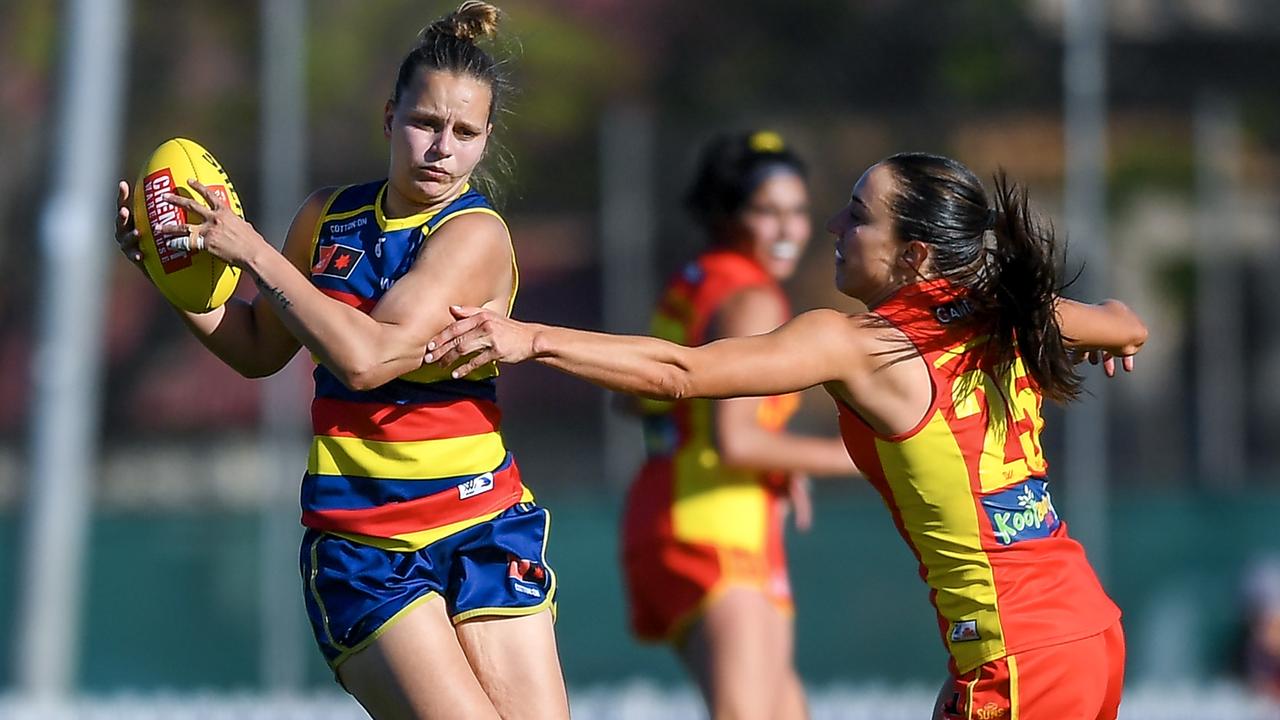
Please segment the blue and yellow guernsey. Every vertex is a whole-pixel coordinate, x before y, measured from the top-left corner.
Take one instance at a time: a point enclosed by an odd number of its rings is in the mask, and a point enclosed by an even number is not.
[[[517,503],[533,501],[500,434],[500,413],[496,400],[496,365],[485,366],[463,379],[451,380],[446,369],[427,365],[371,390],[355,391],[345,387],[329,369],[317,363],[312,418],[314,436],[301,494],[303,525],[354,541],[391,550],[414,550],[494,517]],[[384,293],[413,266],[421,248],[445,222],[465,214],[484,213],[501,218],[484,195],[469,188],[440,211],[389,220],[383,213],[386,180],[341,188],[328,200],[314,234],[311,281],[323,294],[370,313]]]

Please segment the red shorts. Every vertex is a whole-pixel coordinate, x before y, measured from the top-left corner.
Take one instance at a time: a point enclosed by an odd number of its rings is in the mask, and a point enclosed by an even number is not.
[[[989,662],[963,675],[951,679],[943,690],[941,720],[1116,720],[1124,677],[1125,645],[1121,625],[1118,621],[1106,631],[1083,639],[1022,652]]]
[[[670,541],[629,549],[623,554],[631,627],[637,637],[644,640],[678,642],[688,629],[723,591],[735,587],[747,587],[759,590],[783,612],[792,613],[793,605],[785,559],[780,542],[770,544],[773,552],[753,553],[735,549]]]

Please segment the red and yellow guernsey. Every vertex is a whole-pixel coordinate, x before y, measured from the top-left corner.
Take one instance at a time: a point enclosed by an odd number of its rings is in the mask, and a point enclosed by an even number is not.
[[[989,661],[1031,649],[1087,637],[1105,630],[1119,618],[1119,610],[1102,589],[1081,545],[1070,537],[1050,498],[1045,460],[1040,447],[1041,402],[1020,359],[1000,377],[980,360],[985,339],[963,322],[969,309],[962,295],[943,280],[907,286],[873,312],[905,335],[927,363],[934,389],[933,402],[918,426],[895,436],[875,432],[845,403],[839,403],[841,431],[852,458],[881,495],[892,514],[897,529],[919,561],[920,576],[927,582],[954,673],[965,673]]]
[[[489,365],[462,379],[452,380],[446,369],[427,365],[369,391],[347,389],[328,368],[317,364],[312,415],[314,436],[301,494],[303,525],[388,550],[412,551],[498,515],[516,503],[533,501],[500,434],[500,416],[496,395],[496,365]],[[386,181],[340,188],[327,202],[314,235],[311,280],[324,294],[369,313],[388,289],[411,268],[423,246],[446,221],[469,213],[497,214],[483,195],[469,188],[440,211],[389,220],[382,212]]]
[[[647,461],[631,488],[623,535],[625,548],[636,548],[672,540],[730,551],[721,554],[721,569],[731,575],[736,566],[757,564],[751,558],[773,556],[775,564],[781,562],[781,522],[776,503],[785,475],[732,468],[723,464],[716,448],[713,424],[714,400],[694,399],[672,402],[644,401]],[[752,259],[736,251],[712,250],[689,263],[667,286],[650,329],[655,336],[688,346],[706,343],[708,327],[724,301],[747,288],[765,288],[787,302],[775,280]],[[795,395],[762,398],[756,421],[767,430],[780,431],[799,405]],[[744,575],[765,575],[764,567],[741,567]]]

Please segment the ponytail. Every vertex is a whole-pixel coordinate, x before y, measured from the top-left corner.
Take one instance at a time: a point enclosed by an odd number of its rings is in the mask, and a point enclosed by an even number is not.
[[[1042,396],[1058,402],[1068,402],[1080,395],[1082,380],[1071,358],[1059,325],[1056,304],[1062,288],[1059,278],[1060,256],[1052,225],[1042,221],[1030,210],[1027,189],[1010,181],[1002,169],[995,176],[993,219],[994,247],[989,250],[989,276],[985,285],[993,306],[991,358],[998,368],[1012,362],[1014,350],[1021,357],[1033,385]]]
[[[950,158],[921,153],[900,153],[881,162],[895,174],[896,186],[888,205],[899,240],[924,242],[931,247],[931,272],[968,292],[966,298],[972,311],[965,319],[989,339],[979,361],[1002,374],[1020,356],[1033,386],[1043,397],[1065,403],[1080,395],[1082,380],[1068,351],[1057,319],[1056,304],[1063,286],[1059,276],[1060,254],[1052,226],[1041,221],[1030,209],[1026,188],[1013,183],[1002,170],[996,174],[994,198],[990,200],[981,182],[966,166]]]

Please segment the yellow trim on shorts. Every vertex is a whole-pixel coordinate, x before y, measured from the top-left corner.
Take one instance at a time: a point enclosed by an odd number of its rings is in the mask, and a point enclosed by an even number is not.
[[[547,609],[551,611],[553,622],[556,618],[556,606],[554,600],[558,585],[557,577],[555,572],[546,561],[546,548],[549,542],[550,513],[543,507],[544,517],[544,532],[539,561],[541,565],[550,575],[550,586],[543,599],[538,605],[518,608],[500,607],[477,608],[456,614],[450,618],[454,625],[480,616],[512,617],[533,616]]]
[[[1010,692],[1011,720],[1018,720],[1019,716],[1019,680],[1016,660],[1014,655],[1010,655],[1006,657],[1009,674]]]
[[[313,599],[316,603],[321,615],[321,622],[328,644],[343,650],[344,646],[336,642],[329,626],[329,617],[321,596],[316,587],[316,578],[318,571],[318,556],[317,551],[318,543],[324,538],[324,534],[318,534],[310,546],[309,555],[311,563],[308,581],[308,587]]]
[[[973,720],[974,702],[974,695],[976,688],[981,676],[981,665],[974,669],[975,677],[968,685],[966,708],[966,720]]]
[[[767,582],[754,583],[731,578],[721,580],[714,584],[692,608],[673,621],[666,634],[656,640],[678,647],[685,642],[687,634],[706,612],[708,607],[731,589],[749,589],[760,593],[776,609],[783,615],[789,618],[795,615],[794,601],[784,603],[767,591]]]
[[[329,665],[331,669],[336,672],[339,666],[349,658],[365,649],[389,630],[409,612],[415,609],[440,594],[433,590],[429,590],[417,597],[390,617],[365,638],[355,645],[349,648],[333,644],[342,651]]]

